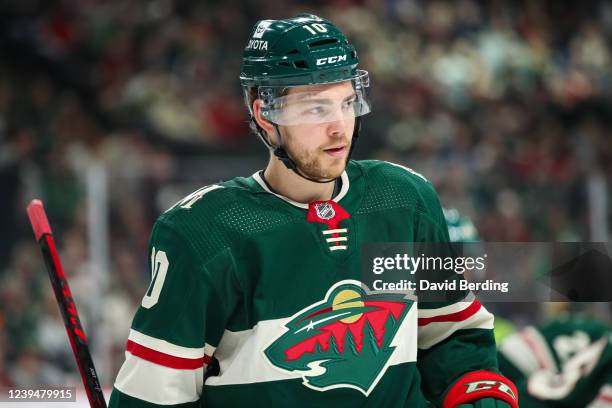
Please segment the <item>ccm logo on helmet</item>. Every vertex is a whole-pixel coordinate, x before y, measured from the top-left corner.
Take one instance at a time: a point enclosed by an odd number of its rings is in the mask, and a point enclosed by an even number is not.
[[[510,387],[502,382],[498,381],[488,380],[481,381],[477,381],[465,384],[467,387],[465,394],[469,394],[475,392],[494,389],[495,388],[499,391],[508,395],[513,399],[516,400],[516,396]]]
[[[318,66],[323,65],[330,64],[347,60],[347,54],[342,55],[323,58],[320,58],[316,60],[316,65]]]

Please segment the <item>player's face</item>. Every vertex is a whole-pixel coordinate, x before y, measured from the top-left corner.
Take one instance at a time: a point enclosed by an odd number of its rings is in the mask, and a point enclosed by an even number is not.
[[[289,95],[296,94],[310,95],[306,99],[295,105],[295,111],[289,113],[294,114],[320,116],[325,115],[325,121],[321,123],[312,123],[288,126],[280,126],[284,147],[304,174],[314,179],[332,179],[340,176],[344,170],[351,145],[355,122],[355,115],[346,113],[351,109],[350,104],[355,97],[355,92],[350,81],[328,85],[295,87],[289,91]],[[307,117],[305,122],[317,122]]]

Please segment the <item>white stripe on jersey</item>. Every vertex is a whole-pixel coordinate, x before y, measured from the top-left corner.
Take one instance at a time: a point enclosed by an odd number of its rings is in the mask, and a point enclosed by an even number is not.
[[[120,392],[135,398],[151,403],[162,405],[171,405],[197,401],[201,394],[204,370],[203,368],[192,370],[173,369],[152,363],[126,352],[126,359],[119,372],[114,385]]]
[[[225,331],[215,353],[215,358],[219,361],[220,371],[219,376],[209,377],[206,381],[206,385],[217,385],[240,384],[282,380],[294,378],[301,378],[302,374],[298,371],[292,374],[276,369],[268,360],[263,352],[281,333],[285,331],[284,326],[291,318],[261,321],[251,329],[242,331]]]
[[[211,191],[218,189],[223,188],[223,186],[215,185],[209,185],[211,186],[206,186],[199,189],[193,192],[180,200],[165,211],[165,213],[176,207],[180,205],[184,209],[191,209],[191,206],[201,199],[203,196]]]
[[[520,333],[514,333],[505,338],[499,347],[499,351],[518,369],[525,375],[527,376],[536,371],[540,368],[538,362],[537,358],[533,351],[525,341]]]
[[[190,348],[176,345],[167,341],[150,336],[135,330],[131,329],[128,339],[140,345],[159,352],[177,357],[189,359],[194,359],[201,358],[205,355],[211,356],[215,349],[214,347],[208,344],[201,348]]]
[[[419,177],[423,180],[427,182],[429,181],[423,176],[423,175],[408,167],[398,164],[386,161],[384,161],[384,162],[389,164],[407,171],[408,172],[414,175]]]
[[[492,330],[494,325],[494,316],[486,310],[482,305],[477,312],[465,320],[455,322],[453,321],[432,322],[424,326],[419,326],[418,331],[418,349],[428,349],[449,337],[458,330],[467,329],[488,329]]]
[[[339,229],[335,229],[320,231],[325,235],[327,235],[337,233],[347,233],[347,228],[343,228]]]
[[[523,338],[525,342],[531,349],[536,357],[536,361],[540,362],[540,368],[556,371],[557,369],[557,365],[550,349],[545,339],[539,331],[533,327],[529,326],[521,330],[520,334]]]

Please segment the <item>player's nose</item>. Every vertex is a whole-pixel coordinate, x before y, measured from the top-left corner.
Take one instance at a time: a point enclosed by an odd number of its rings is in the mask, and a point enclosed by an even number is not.
[[[344,137],[344,136],[346,132],[346,124],[344,120],[335,120],[337,121],[329,122],[327,128],[327,132],[330,137],[335,138]]]

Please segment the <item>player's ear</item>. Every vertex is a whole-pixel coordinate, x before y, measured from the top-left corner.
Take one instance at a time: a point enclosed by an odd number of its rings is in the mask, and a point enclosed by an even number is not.
[[[276,138],[276,133],[273,124],[269,121],[263,117],[261,108],[264,102],[260,99],[254,99],[252,109],[254,118],[258,125],[265,131],[268,136],[268,140],[270,140],[276,147],[277,143]]]

